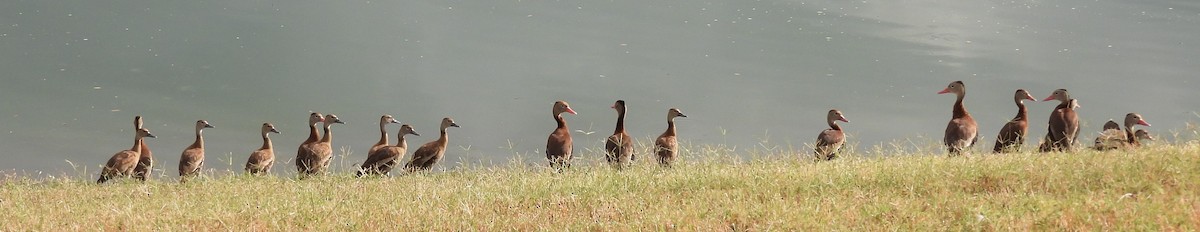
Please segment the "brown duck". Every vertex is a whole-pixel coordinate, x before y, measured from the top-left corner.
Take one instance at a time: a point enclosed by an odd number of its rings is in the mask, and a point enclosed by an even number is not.
[[[400,127],[398,135],[398,140],[394,146],[386,146],[378,150],[374,153],[369,154],[368,159],[361,165],[360,169],[355,175],[359,177],[365,175],[387,175],[402,159],[407,150],[407,145],[405,135],[412,134],[410,135],[420,136],[410,125],[405,124]]]
[[[399,122],[393,116],[389,115],[383,115],[380,119],[379,125],[380,133],[380,139],[373,145],[370,148],[367,152],[367,154],[373,154],[379,150],[387,146],[389,141],[388,134],[386,130],[386,125],[394,123],[398,124]]]
[[[1025,140],[1028,130],[1028,111],[1023,101],[1026,100],[1035,101],[1037,100],[1024,89],[1017,89],[1014,96],[1014,101],[1018,108],[1018,111],[1015,117],[1004,125],[997,136],[996,142],[994,146],[993,151],[997,153],[1014,152],[1019,152]]]
[[[134,170],[134,178],[135,178],[141,181],[146,181],[152,175],[153,167],[153,158],[151,150],[148,147],[147,143],[144,140],[140,149],[140,155],[138,164]],[[143,118],[140,116],[135,116],[135,130],[143,128]]]
[[[676,108],[672,108],[668,110],[667,121],[668,126],[665,132],[660,135],[655,141],[655,152],[661,166],[669,167],[674,163],[678,156],[678,147],[676,135],[676,127],[674,121],[675,117],[688,117]]]
[[[188,146],[182,153],[178,168],[181,182],[185,181],[189,178],[197,175],[201,171],[204,161],[205,156],[204,149],[204,142],[202,134],[202,130],[206,128],[215,128],[205,120],[199,120],[195,122],[195,139],[194,143]]]
[[[324,116],[316,112],[310,113],[308,125],[309,123],[310,131],[308,138],[303,142],[302,142],[297,151],[297,155],[294,161],[298,172],[302,177],[314,167],[311,161],[316,154],[314,148],[315,144],[320,141],[320,139],[316,125],[324,121]]]
[[[434,164],[440,161],[443,157],[448,144],[448,139],[447,128],[452,127],[460,127],[450,118],[443,118],[440,127],[440,136],[437,140],[429,142],[421,146],[414,152],[412,160],[405,165],[405,168],[411,172],[414,171],[423,171],[430,170]]]
[[[566,122],[560,114],[565,113],[577,114],[565,101],[556,101],[553,106],[552,110],[553,116],[557,124],[556,128],[549,136],[546,147],[546,155],[551,167],[561,172],[564,168],[569,168],[569,162],[572,156],[572,139]]]
[[[332,141],[332,133],[331,128],[332,124],[344,124],[344,122],[338,118],[338,116],[331,114],[325,115],[323,122],[323,129],[324,133],[320,141],[319,141],[312,146],[314,152],[310,163],[311,167],[306,174],[308,175],[321,174],[325,173],[331,163],[333,150],[331,145]]]
[[[952,117],[947,126],[943,140],[948,149],[949,155],[954,156],[960,155],[963,151],[972,147],[977,140],[977,125],[974,119],[967,111],[963,104],[963,100],[966,93],[965,86],[962,81],[956,81],[951,83],[943,90],[937,94],[954,93],[958,97],[953,106]]]
[[[830,129],[825,129],[818,135],[814,152],[816,160],[831,160],[835,158],[845,142],[845,136],[840,125],[838,125],[836,121],[849,122],[838,109],[831,109],[827,114],[827,123]]]
[[[148,129],[142,128],[135,130],[134,145],[130,149],[121,151],[113,155],[107,162],[101,173],[97,183],[104,183],[114,178],[131,176],[135,168],[139,161],[141,145],[142,145],[144,137],[155,138]]]
[[[1079,128],[1079,119],[1075,109],[1079,106],[1077,100],[1074,107],[1069,107],[1073,100],[1066,89],[1059,89],[1054,91],[1051,95],[1042,101],[1058,100],[1061,103],[1050,113],[1048,124],[1048,132],[1038,150],[1042,152],[1059,151],[1071,151],[1078,136]]]
[[[1150,124],[1146,122],[1140,114],[1134,113],[1129,113],[1125,116],[1124,123],[1125,129],[1122,135],[1119,130],[1106,129],[1096,140],[1094,148],[1098,150],[1121,149],[1137,148],[1141,146],[1140,138],[1133,129],[1133,126],[1137,125],[1150,126]]]
[[[618,113],[618,117],[613,135],[609,136],[606,140],[605,148],[607,153],[606,158],[607,162],[619,169],[630,164],[635,159],[634,154],[633,139],[625,130],[624,121],[626,110],[625,101],[621,100],[617,100],[611,108],[615,109]]]
[[[275,160],[272,142],[268,135],[270,133],[280,133],[271,123],[263,123],[261,127],[261,136],[263,143],[260,148],[251,153],[245,165],[245,170],[252,175],[264,175],[270,172],[271,169]]]

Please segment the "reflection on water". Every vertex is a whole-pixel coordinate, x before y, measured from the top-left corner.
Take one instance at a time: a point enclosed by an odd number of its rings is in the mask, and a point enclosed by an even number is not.
[[[933,94],[952,80],[964,80],[968,86],[967,107],[978,120],[987,145],[1003,123],[1016,113],[1010,95],[1022,87],[1041,99],[1057,88],[1067,88],[1083,102],[1084,137],[1090,137],[1103,121],[1138,111],[1156,126],[1149,129],[1163,135],[1197,119],[1196,67],[1200,67],[1194,26],[1200,18],[1200,5],[1191,1],[1127,2],[1070,1],[1050,3],[1031,1],[711,1],[405,2],[302,3],[273,1],[162,2],[11,1],[0,4],[0,70],[4,70],[0,109],[0,144],[13,161],[0,164],[0,169],[59,172],[69,169],[64,159],[93,168],[114,153],[131,145],[131,116],[141,114],[158,137],[150,142],[161,167],[172,171],[181,150],[193,141],[191,122],[201,118],[223,126],[205,131],[210,168],[237,170],[251,151],[259,146],[258,124],[271,121],[284,133],[273,137],[280,160],[290,159],[306,134],[305,119],[309,111],[337,114],[350,124],[335,128],[335,146],[344,146],[354,152],[349,162],[362,162],[364,150],[377,139],[378,115],[393,114],[425,135],[409,139],[412,146],[434,139],[439,118],[454,117],[463,127],[450,132],[449,161],[503,163],[522,153],[529,162],[540,162],[546,137],[554,127],[549,108],[555,100],[568,100],[580,114],[567,116],[580,150],[602,146],[599,141],[610,134],[617,113],[608,107],[616,99],[628,100],[630,133],[643,140],[662,132],[667,108],[681,107],[690,117],[678,121],[681,138],[698,143],[722,143],[747,149],[761,144],[803,150],[824,126],[824,112],[837,107],[853,122],[842,125],[860,150],[896,140],[939,141],[954,98]],[[1055,103],[1032,102],[1030,134],[1044,135],[1045,119]]]

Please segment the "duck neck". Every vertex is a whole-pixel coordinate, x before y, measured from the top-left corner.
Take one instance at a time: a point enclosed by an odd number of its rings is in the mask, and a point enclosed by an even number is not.
[[[831,129],[840,131],[842,129],[839,124],[837,124],[836,120],[828,120],[827,123]]]
[[[965,92],[964,94],[959,94],[957,95],[957,99],[953,107],[953,118],[962,118],[967,116],[968,114],[963,103],[963,100],[965,96]]]
[[[272,149],[273,145],[268,135],[269,132],[263,132],[262,135],[263,143],[260,149]]]
[[[196,148],[203,148],[203,145],[202,128],[198,128],[195,133],[195,142],[189,147]]]
[[[618,118],[614,132],[614,134],[618,134],[626,132],[625,131],[624,123],[625,115],[625,111],[623,107],[622,108],[618,108]]]
[[[323,132],[324,132],[323,136],[320,141],[323,142],[331,142],[332,138],[331,128],[331,124],[325,124],[323,128]]]
[[[143,137],[135,135],[135,140],[133,146],[130,150],[135,151],[139,151],[140,153],[140,148],[142,147],[144,143],[143,141]]]
[[[438,140],[438,142],[444,146],[447,144],[448,140],[447,128],[446,127],[442,127],[440,130],[440,136]]]
[[[406,141],[405,136],[404,134],[400,134],[398,137],[398,140],[395,146],[402,148],[407,148],[407,145]]]
[[[143,155],[147,155],[148,157],[151,153],[151,150],[149,149],[147,144],[143,143],[145,142],[143,141],[140,147],[140,151]],[[144,140],[143,138],[142,140]]]
[[[380,140],[375,144],[378,145],[386,145],[388,142],[389,138],[385,128],[386,128],[386,123],[382,122],[381,123],[379,127],[380,127]]]
[[[561,113],[553,115],[555,120],[556,120],[557,124],[557,128],[565,130],[568,129],[567,123],[565,121],[561,115]],[[443,130],[444,132],[444,127]]]
[[[676,129],[675,124],[673,120],[675,118],[669,118],[667,122],[668,122],[668,126],[665,132],[664,133],[665,136],[675,136],[676,134]]]
[[[1016,121],[1023,121],[1027,120],[1028,114],[1027,108],[1025,104],[1020,100],[1016,100],[1016,104],[1018,108],[1018,110],[1017,114],[1014,118],[1013,120]]]
[[[310,132],[309,136],[305,141],[304,143],[310,143],[317,142],[319,138],[318,132],[316,126],[316,124],[310,124]]]
[[[1061,103],[1057,105],[1055,109],[1064,109],[1068,108],[1068,105],[1070,101],[1070,99],[1066,99],[1059,102]]]
[[[1138,141],[1136,136],[1132,129],[1132,125],[1128,123],[1125,127],[1125,132],[1126,140],[1129,144],[1134,145],[1140,145],[1140,142]]]

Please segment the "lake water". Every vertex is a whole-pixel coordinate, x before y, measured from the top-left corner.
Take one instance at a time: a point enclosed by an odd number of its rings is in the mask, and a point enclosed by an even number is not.
[[[1084,141],[1089,141],[1105,120],[1122,118],[1126,112],[1141,112],[1161,139],[1199,119],[1200,2],[1188,0],[1158,1],[966,1],[944,0],[880,1],[307,1],[57,1],[15,0],[0,2],[0,118],[0,148],[4,149],[0,169],[33,175],[74,173],[67,159],[94,174],[113,153],[131,146],[131,118],[142,114],[158,139],[148,139],[161,168],[172,177],[182,149],[193,142],[193,121],[204,118],[217,127],[206,130],[207,168],[239,170],[249,152],[259,146],[259,124],[272,121],[283,133],[273,136],[279,161],[288,161],[305,135],[308,112],[336,113],[349,124],[334,126],[335,146],[355,151],[346,162],[362,162],[366,148],[378,139],[377,122],[381,114],[392,114],[424,135],[409,139],[412,147],[436,138],[439,118],[452,116],[462,128],[452,128],[445,167],[454,169],[460,163],[501,164],[515,158],[542,165],[546,137],[554,127],[549,108],[555,100],[567,100],[579,114],[565,116],[571,128],[595,134],[575,133],[577,151],[602,148],[601,140],[612,132],[616,114],[609,106],[618,98],[628,101],[630,133],[643,141],[664,131],[666,109],[677,106],[690,117],[677,120],[681,140],[750,148],[802,149],[825,127],[824,116],[830,107],[842,110],[851,123],[842,124],[859,150],[896,141],[940,141],[955,97],[934,94],[954,79],[966,81],[966,106],[979,122],[984,141],[977,151],[988,150],[1000,126],[1015,114],[1012,91],[1023,87],[1040,99],[1063,87],[1080,99]],[[1030,144],[1045,133],[1046,118],[1056,103],[1031,102]],[[276,165],[275,173],[294,172],[289,163]]]

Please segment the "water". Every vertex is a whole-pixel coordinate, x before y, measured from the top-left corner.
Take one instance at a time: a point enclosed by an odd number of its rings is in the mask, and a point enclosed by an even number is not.
[[[0,170],[47,174],[74,173],[66,160],[88,167],[90,175],[115,152],[131,146],[131,117],[145,115],[148,127],[160,138],[148,140],[161,168],[172,176],[181,150],[193,141],[192,122],[204,118],[217,127],[205,131],[209,168],[239,170],[249,152],[259,146],[259,124],[272,121],[284,134],[273,135],[279,160],[288,161],[306,135],[306,115],[311,111],[337,114],[350,124],[335,126],[335,146],[355,151],[347,162],[362,162],[366,148],[378,139],[378,116],[391,113],[424,135],[410,139],[411,147],[436,138],[439,118],[451,116],[463,127],[451,129],[446,168],[458,167],[457,162],[492,164],[519,158],[541,164],[546,137],[554,127],[549,110],[554,100],[566,100],[581,114],[565,116],[572,128],[595,134],[575,133],[577,151],[602,148],[601,140],[612,132],[616,114],[609,106],[617,99],[628,100],[630,133],[642,140],[663,132],[667,108],[678,107],[690,117],[677,120],[681,138],[695,142],[749,148],[804,149],[824,127],[825,111],[840,108],[851,122],[843,125],[860,150],[900,140],[938,141],[941,137],[954,97],[934,94],[954,79],[967,82],[967,106],[979,122],[987,149],[1001,125],[1016,113],[1010,99],[1015,88],[1026,88],[1039,99],[1065,87],[1080,101],[1086,142],[1106,119],[1119,119],[1127,112],[1141,112],[1161,139],[1197,120],[1198,88],[1200,3],[1193,1],[910,1],[428,1],[410,2],[370,1],[307,2],[267,1],[6,1],[0,4],[0,103],[0,148],[6,149]],[[1031,106],[1031,142],[1045,133],[1045,121],[1054,103],[1034,102]],[[292,171],[292,165],[280,163],[274,172]]]

